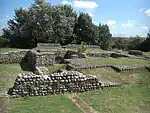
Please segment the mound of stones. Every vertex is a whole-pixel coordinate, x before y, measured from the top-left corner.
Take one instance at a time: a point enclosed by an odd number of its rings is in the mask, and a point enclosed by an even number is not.
[[[83,92],[98,89],[102,87],[101,85],[102,85],[95,76],[89,75],[85,75],[76,71],[63,71],[63,72],[40,76],[41,75],[31,74],[20,74],[16,79],[13,87],[9,89],[8,93],[10,96],[15,98],[16,97],[33,96],[42,96],[50,94],[57,94],[69,92]]]

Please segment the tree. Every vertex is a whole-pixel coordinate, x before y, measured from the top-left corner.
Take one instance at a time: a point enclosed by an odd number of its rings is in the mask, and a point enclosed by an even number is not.
[[[150,29],[148,33],[147,32],[147,36],[146,40],[145,40],[140,44],[138,49],[140,49],[140,50],[145,52],[150,51]]]
[[[34,25],[34,32],[33,30],[34,35],[37,39],[37,42],[47,42],[48,40],[52,40],[53,36],[53,30],[52,26],[54,19],[53,21],[52,14],[52,9],[53,11],[51,4],[47,3],[43,0],[35,0],[35,3],[30,6],[32,7],[29,7],[29,12],[30,16],[32,19],[32,25]]]
[[[0,36],[0,47],[8,47],[9,40]]]
[[[53,40],[57,43],[58,42],[63,45],[66,44],[71,43],[74,39],[73,37],[74,33],[74,29],[75,23],[77,19],[77,14],[73,9],[71,6],[65,5],[57,5],[53,7],[54,11],[53,9],[53,16],[54,22],[53,26],[54,34],[55,39]]]
[[[91,17],[87,14],[83,13],[80,13],[78,19],[78,20],[75,26],[75,33],[77,37],[76,41],[78,42],[76,43],[80,44],[82,41],[88,43],[86,44],[90,44],[91,43],[92,33],[92,21]]]
[[[143,38],[137,35],[135,35],[137,36],[129,39],[128,48],[130,50],[134,50],[139,48],[139,45],[145,40]]]
[[[100,46],[101,44],[101,48],[106,49],[108,49],[110,46],[110,40],[112,36],[112,34],[110,34],[110,31],[108,25],[101,25],[100,23],[98,27],[99,31],[99,35],[98,42]]]
[[[32,25],[30,16],[28,10],[26,10],[21,8],[16,10],[15,11],[15,15],[14,19],[9,20],[8,23],[8,28],[4,29],[3,28],[4,35],[3,33],[4,38],[6,38],[10,39],[10,47],[23,48],[32,48],[36,46],[36,40],[33,36],[32,31],[33,31],[33,27]]]

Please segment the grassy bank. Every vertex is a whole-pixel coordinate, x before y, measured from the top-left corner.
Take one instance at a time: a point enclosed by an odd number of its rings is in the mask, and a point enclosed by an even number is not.
[[[125,85],[121,87],[105,88],[103,90],[99,90],[95,91],[87,92],[80,94],[78,96],[97,111],[101,113],[149,113],[150,109],[150,81],[150,72],[147,70],[138,70],[135,72],[133,73],[137,76],[133,76],[133,78],[138,78],[137,81],[131,84]],[[125,75],[120,75],[123,76]],[[127,78],[126,80],[128,80]]]

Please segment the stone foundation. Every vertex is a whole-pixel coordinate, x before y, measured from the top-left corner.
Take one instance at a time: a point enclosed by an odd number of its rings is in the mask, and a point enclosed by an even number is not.
[[[16,63],[20,63],[22,59],[26,54],[28,51],[29,50],[25,50],[21,51],[12,51],[5,53],[0,53],[0,64],[7,64]]]
[[[53,65],[55,62],[55,53],[51,52],[40,52],[33,50],[32,51],[28,51],[24,58],[22,60],[20,64],[23,70],[32,71],[36,71],[37,69],[37,67],[41,67]]]
[[[42,96],[50,94],[57,94],[69,92],[83,92],[97,89],[101,88],[101,84],[102,85],[97,79],[96,76],[89,75],[85,75],[76,71],[63,71],[63,72],[51,74],[52,75],[43,75],[43,76],[32,74],[25,74],[19,75],[16,79],[13,87],[9,89],[8,93],[9,95],[10,93],[11,97],[16,97],[33,96]]]

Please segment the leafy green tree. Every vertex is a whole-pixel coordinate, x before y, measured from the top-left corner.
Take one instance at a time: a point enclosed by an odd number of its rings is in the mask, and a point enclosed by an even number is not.
[[[8,23],[8,28],[4,29],[3,28],[4,35],[3,33],[4,38],[9,38],[10,40],[10,45],[11,47],[24,48],[32,48],[36,46],[36,40],[33,36],[32,31],[33,31],[33,27],[31,23],[31,20],[28,10],[26,10],[21,8],[16,10],[15,11],[15,15],[14,19],[9,20]]]
[[[110,42],[112,35],[110,32],[108,25],[102,25],[100,23],[98,27],[99,31],[99,35],[98,42],[102,49],[108,49],[110,46]]]
[[[32,19],[32,25],[34,25],[34,29],[33,33],[36,38],[37,38],[37,42],[45,42],[49,40],[52,40],[53,36],[53,30],[52,25],[54,21],[52,17],[52,9],[53,11],[51,4],[47,3],[43,0],[35,0],[35,3],[30,6],[32,7],[29,7],[29,12],[30,16]]]
[[[75,33],[77,37],[77,39],[76,40],[79,45],[82,41],[88,43],[86,44],[90,44],[91,43],[92,33],[92,21],[91,17],[87,14],[83,13],[80,13],[78,18],[78,22],[76,24],[75,29]]]
[[[146,40],[143,41],[140,45],[138,49],[142,50],[140,51],[146,51],[144,52],[150,51],[150,29],[148,33],[147,32],[147,36]]]
[[[138,49],[140,44],[145,40],[141,37],[137,35],[135,35],[137,36],[129,39],[128,48],[130,50]]]
[[[57,5],[52,8],[54,9],[53,16],[54,22],[53,26],[54,34],[55,39],[53,40],[57,43],[58,42],[62,44],[66,44],[70,43],[74,40],[73,35],[75,23],[77,19],[77,14],[73,9],[71,6],[65,5]]]
[[[8,47],[9,40],[0,36],[0,47]]]

